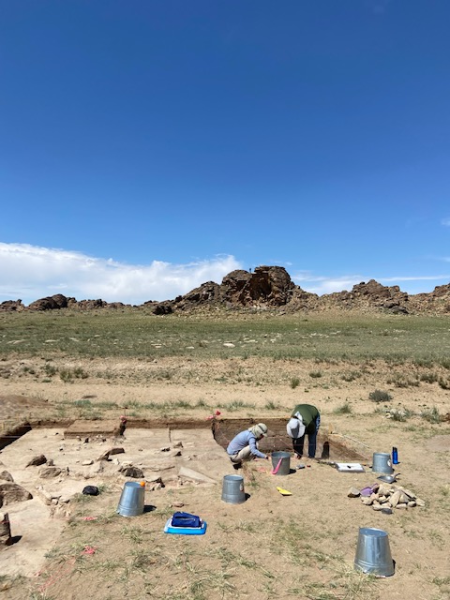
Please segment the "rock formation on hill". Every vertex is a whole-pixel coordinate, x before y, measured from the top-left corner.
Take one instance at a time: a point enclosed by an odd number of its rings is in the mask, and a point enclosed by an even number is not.
[[[350,292],[344,291],[320,296],[307,292],[293,282],[285,268],[277,266],[259,266],[252,272],[237,269],[224,277],[221,284],[210,281],[175,299],[161,302],[149,301],[137,308],[147,308],[157,315],[165,315],[177,312],[187,313],[200,309],[213,309],[222,307],[229,310],[235,309],[257,311],[269,310],[275,312],[293,313],[303,311],[309,312],[344,311],[381,311],[396,314],[450,314],[450,284],[436,287],[433,292],[414,295],[409,295],[397,286],[386,287],[373,280],[355,285]],[[20,300],[9,300],[0,304],[0,312],[43,311],[65,308],[79,310],[108,309],[121,309],[128,305],[119,302],[108,303],[100,299],[78,301],[60,294],[34,301],[26,308]]]

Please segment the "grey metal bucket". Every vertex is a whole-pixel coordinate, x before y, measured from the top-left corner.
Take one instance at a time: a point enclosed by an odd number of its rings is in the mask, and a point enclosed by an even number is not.
[[[144,512],[145,486],[137,482],[126,482],[124,485],[119,503],[116,512],[123,516],[128,517],[140,515]]]
[[[373,453],[372,472],[390,474],[392,474],[394,471],[391,460],[391,455],[388,453]]]
[[[291,457],[290,453],[281,451],[277,451],[272,453],[272,460],[273,470],[277,469],[277,467],[281,459],[280,465],[275,475],[288,475],[290,472],[290,461]]]
[[[222,500],[228,503],[235,504],[239,504],[245,502],[246,498],[244,487],[244,480],[242,476],[234,475],[227,475],[223,477],[222,496]]]
[[[369,528],[360,528],[354,565],[355,569],[381,577],[388,577],[394,575],[394,563],[391,554],[388,536],[387,532],[379,529]]]

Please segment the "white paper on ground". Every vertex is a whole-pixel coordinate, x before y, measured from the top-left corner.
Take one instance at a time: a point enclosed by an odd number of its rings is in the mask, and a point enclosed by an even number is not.
[[[364,468],[361,464],[357,463],[336,463],[336,467],[338,471],[343,472],[365,472]]]

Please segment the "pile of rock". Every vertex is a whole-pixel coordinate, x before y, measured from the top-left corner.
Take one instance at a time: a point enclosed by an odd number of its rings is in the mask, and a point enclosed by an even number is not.
[[[416,507],[424,507],[426,503],[413,492],[399,485],[383,483],[380,484],[376,483],[371,486],[366,487],[361,490],[355,488],[351,488],[348,493],[348,497],[353,498],[360,497],[363,504],[367,506],[371,506],[374,511],[382,511],[387,514],[391,514],[393,509],[406,509]]]

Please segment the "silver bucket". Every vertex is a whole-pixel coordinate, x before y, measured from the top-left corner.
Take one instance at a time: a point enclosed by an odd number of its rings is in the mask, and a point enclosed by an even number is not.
[[[221,499],[228,503],[235,504],[239,504],[245,502],[246,498],[244,488],[244,480],[242,476],[234,475],[226,475],[223,479],[222,495]]]
[[[275,475],[288,475],[290,472],[290,461],[291,455],[287,452],[277,451],[272,453],[272,460],[273,470],[276,470],[279,463],[279,467]]]
[[[145,486],[140,483],[134,482],[126,482],[124,485],[118,507],[116,512],[123,516],[130,517],[139,515],[144,512]]]
[[[395,471],[392,466],[391,457],[389,453],[373,453],[372,468],[372,472],[390,474],[391,474]]]
[[[387,532],[379,529],[369,528],[360,528],[359,533],[355,559],[354,563],[355,569],[380,577],[388,577],[394,575],[394,563],[391,554],[388,536]]]

